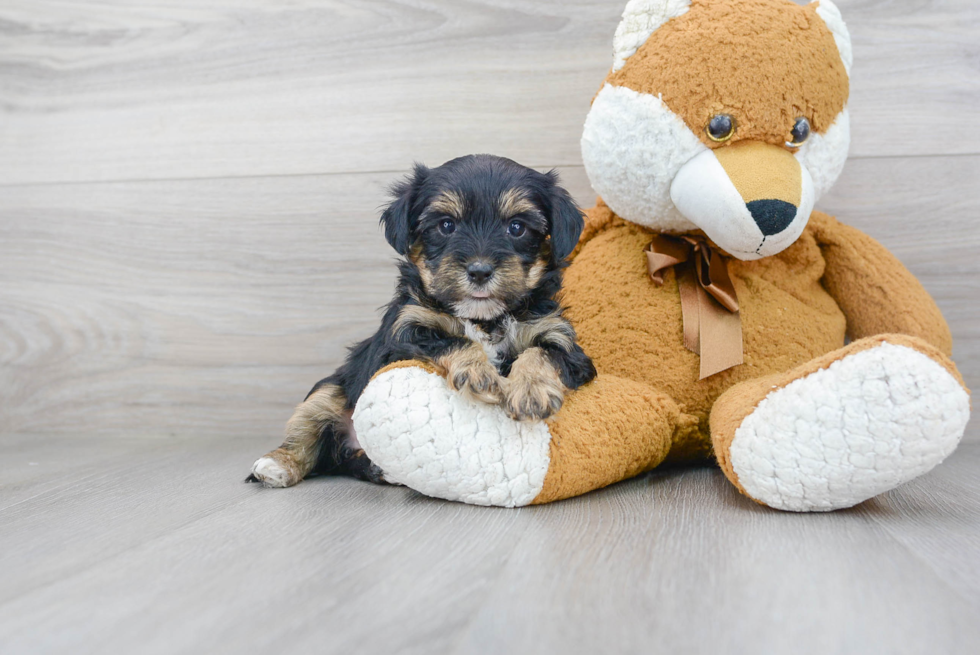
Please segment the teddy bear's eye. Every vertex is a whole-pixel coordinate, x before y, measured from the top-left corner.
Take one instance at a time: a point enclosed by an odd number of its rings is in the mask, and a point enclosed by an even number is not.
[[[706,133],[711,140],[717,142],[723,142],[729,140],[735,132],[735,120],[731,115],[725,114],[718,114],[711,119],[706,128]]]
[[[799,117],[791,131],[791,140],[787,142],[787,145],[791,147],[798,147],[806,141],[810,135],[811,127],[808,119],[804,117]]]

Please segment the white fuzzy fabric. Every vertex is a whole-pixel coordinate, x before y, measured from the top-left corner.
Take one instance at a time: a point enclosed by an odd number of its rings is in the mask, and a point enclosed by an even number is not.
[[[809,173],[813,182],[813,188],[816,201],[834,185],[843,170],[847,158],[850,141],[850,130],[849,113],[846,108],[838,116],[835,121],[823,135],[813,132],[807,141],[800,147],[795,156]]]
[[[529,505],[541,491],[550,462],[550,433],[544,421],[517,422],[509,418],[501,408],[471,401],[452,391],[442,377],[417,368],[401,368],[382,373],[369,384],[359,399],[353,414],[353,424],[359,440],[370,459],[382,469],[388,481],[402,484],[428,496],[478,505],[512,507]]]
[[[671,183],[680,169],[695,156],[707,149],[682,120],[669,109],[658,97],[606,84],[598,94],[586,119],[581,144],[585,169],[594,189],[618,216],[657,231],[681,232],[698,228],[677,210],[670,198]]]
[[[816,12],[824,22],[832,33],[847,74],[850,76],[853,62],[853,53],[851,37],[838,7],[830,0],[816,0],[818,4]]]
[[[795,511],[825,511],[852,506],[930,471],[957,447],[969,418],[969,395],[947,370],[927,356],[911,348],[886,343],[849,356],[767,395],[737,429],[729,454],[739,481],[750,496],[774,508]]]
[[[747,206],[713,151],[706,150],[695,157],[678,171],[670,189],[670,197],[676,208],[693,223],[699,227],[720,247],[738,259],[749,261],[777,254],[796,241],[806,226],[813,207],[813,183],[806,169],[801,168],[801,200],[794,220],[783,232],[765,237],[758,227]]]
[[[669,20],[687,12],[691,4],[690,0],[630,0],[627,4],[614,36],[614,56],[613,71],[619,71],[625,64],[626,60],[634,54],[649,38],[653,33]]]

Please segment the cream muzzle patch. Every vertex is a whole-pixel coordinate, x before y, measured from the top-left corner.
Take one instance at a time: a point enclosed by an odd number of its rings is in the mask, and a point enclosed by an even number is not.
[[[715,150],[706,150],[692,159],[679,170],[670,187],[670,197],[677,210],[726,252],[741,260],[754,260],[777,254],[796,241],[806,226],[815,201],[813,183],[808,171],[790,154],[784,151],[785,158],[767,150],[780,151],[774,146],[749,144],[736,154],[734,148],[725,148],[725,154]]]

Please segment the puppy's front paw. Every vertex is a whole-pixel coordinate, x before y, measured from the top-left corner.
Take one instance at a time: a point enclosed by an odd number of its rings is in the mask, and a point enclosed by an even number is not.
[[[514,364],[508,379],[508,386],[506,402],[506,409],[511,418],[518,420],[539,420],[547,418],[556,413],[563,405],[565,389],[556,370],[541,348],[531,348],[523,353]]]
[[[455,390],[466,394],[478,400],[488,404],[499,404],[503,399],[503,379],[494,367],[488,362],[469,362],[450,370],[448,379],[451,387]]]
[[[516,420],[538,420],[548,418],[557,412],[563,404],[564,394],[562,390],[554,387],[549,381],[542,380],[532,384],[513,385],[506,398],[506,408],[510,417]]]

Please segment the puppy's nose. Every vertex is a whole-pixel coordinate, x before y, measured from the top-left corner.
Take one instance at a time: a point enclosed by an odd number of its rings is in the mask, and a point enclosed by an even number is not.
[[[765,199],[767,200],[757,200],[747,203],[747,207],[764,236],[771,236],[783,232],[795,219],[798,208],[791,203],[779,200]]]
[[[468,265],[466,269],[469,278],[471,282],[477,285],[482,285],[486,283],[493,273],[494,269],[490,264],[483,262],[476,262]]]

